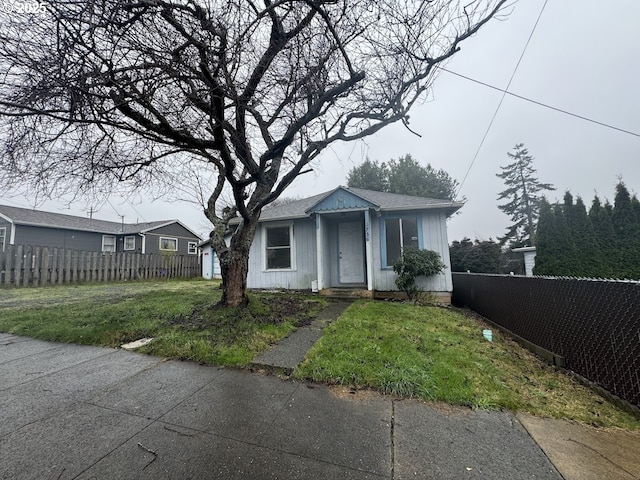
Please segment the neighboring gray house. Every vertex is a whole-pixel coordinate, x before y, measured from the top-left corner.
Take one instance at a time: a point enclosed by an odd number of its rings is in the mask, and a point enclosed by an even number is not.
[[[72,249],[77,250],[110,252],[173,253],[180,255],[198,255],[197,245],[202,239],[178,220],[167,220],[132,224],[106,221],[75,216],[0,205],[0,251],[4,251],[6,245],[31,245]]]
[[[410,246],[437,251],[447,267],[443,273],[432,277],[418,279],[422,288],[439,296],[444,301],[449,301],[452,286],[446,219],[461,207],[463,203],[366,190],[341,186],[329,192],[263,210],[249,257],[248,288],[308,289],[316,286],[322,292],[331,293],[331,289],[348,289],[364,291],[371,296],[376,292],[388,292],[397,290],[395,283],[396,276],[392,268],[403,247]]]

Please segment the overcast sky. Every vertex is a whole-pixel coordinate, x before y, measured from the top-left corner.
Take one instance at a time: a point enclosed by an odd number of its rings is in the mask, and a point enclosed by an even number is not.
[[[497,209],[497,194],[506,187],[496,175],[510,161],[506,154],[518,143],[524,143],[533,157],[539,180],[554,185],[558,190],[547,195],[551,201],[561,199],[567,189],[590,205],[595,193],[612,201],[617,180],[620,175],[632,192],[640,191],[640,0],[549,0],[509,88],[510,92],[560,109],[632,132],[635,136],[592,123],[507,95],[460,191],[467,201],[460,214],[449,220],[449,241],[465,237],[487,239],[502,235],[511,221]],[[301,197],[317,194],[345,184],[348,171],[368,157],[373,160],[386,161],[409,153],[423,164],[446,170],[453,177],[462,183],[503,94],[443,71],[434,84],[433,98],[411,112],[411,128],[422,135],[420,139],[400,126],[390,126],[364,142],[335,146],[324,154],[312,173],[299,178],[284,195]],[[462,49],[445,68],[499,88],[506,87],[543,7],[545,0],[519,0],[507,21],[494,21],[462,45]],[[112,197],[93,217],[118,222],[123,214],[126,222],[178,219],[205,237],[209,229],[203,214],[191,203],[131,202]],[[68,206],[63,202],[48,201],[38,207],[44,210],[86,216],[86,205]],[[16,206],[33,207],[33,199],[4,197],[0,202]]]

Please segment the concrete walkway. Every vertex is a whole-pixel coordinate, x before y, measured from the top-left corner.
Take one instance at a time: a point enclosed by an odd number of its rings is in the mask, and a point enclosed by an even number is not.
[[[338,318],[350,304],[350,302],[333,300],[329,302],[326,308],[324,308],[310,324],[300,327],[293,333],[265,352],[255,358],[252,363],[253,368],[279,371],[288,375],[302,362],[306,353],[322,335],[322,330],[332,321]]]

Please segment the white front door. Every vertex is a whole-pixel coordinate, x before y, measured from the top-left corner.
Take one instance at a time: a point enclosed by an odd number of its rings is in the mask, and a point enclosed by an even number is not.
[[[338,224],[339,273],[339,282],[342,284],[362,284],[366,282],[365,273],[363,239],[363,229],[361,221],[353,222],[342,222]]]

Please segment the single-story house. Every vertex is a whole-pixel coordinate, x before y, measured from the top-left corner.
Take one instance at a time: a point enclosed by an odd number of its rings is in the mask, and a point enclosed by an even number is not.
[[[447,267],[442,273],[432,277],[419,279],[419,285],[445,302],[450,301],[452,282],[446,223],[448,217],[462,207],[462,203],[339,186],[331,191],[311,197],[263,209],[249,256],[249,266],[247,284],[248,288],[319,289],[321,293],[330,294],[347,290],[358,291],[367,296],[376,296],[384,292],[397,291],[393,266],[404,247],[410,246],[437,251]]]
[[[133,224],[107,221],[9,206],[0,205],[0,251],[4,251],[6,245],[31,245],[62,248],[86,251],[160,253],[172,253],[180,255],[197,255],[200,237],[178,220],[165,220]]]
[[[206,279],[221,279],[221,271],[219,262],[216,254],[212,247],[210,238],[199,243],[199,247],[202,255],[202,277]]]

